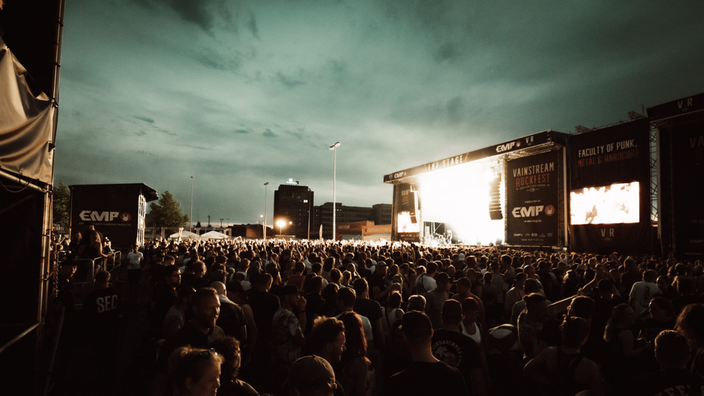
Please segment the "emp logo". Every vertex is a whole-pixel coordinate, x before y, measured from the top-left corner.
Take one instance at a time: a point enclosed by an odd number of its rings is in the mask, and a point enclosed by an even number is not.
[[[131,215],[127,212],[120,214],[119,212],[105,211],[100,212],[96,211],[85,210],[80,212],[79,217],[83,221],[106,222],[111,222],[117,218],[121,221],[126,222],[131,220]]]

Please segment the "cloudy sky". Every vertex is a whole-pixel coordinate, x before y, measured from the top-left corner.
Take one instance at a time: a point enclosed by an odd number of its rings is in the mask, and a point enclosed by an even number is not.
[[[340,140],[337,158],[337,201],[347,205],[367,206],[391,202],[392,187],[382,183],[382,175],[549,129],[571,133],[576,125],[596,127],[627,119],[627,113],[704,91],[703,0],[658,1],[625,1],[295,0],[67,0],[65,13],[55,176],[66,184],[144,183],[160,192],[171,191],[188,212],[191,180],[194,176],[193,220],[220,222],[255,223],[264,211],[264,182],[270,182],[268,198],[269,220],[273,209],[273,190],[291,177],[315,191],[315,205],[332,201],[332,152],[327,147]]]

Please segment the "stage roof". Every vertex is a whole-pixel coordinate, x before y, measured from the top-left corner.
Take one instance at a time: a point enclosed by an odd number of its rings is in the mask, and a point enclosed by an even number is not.
[[[138,193],[143,194],[147,202],[159,199],[159,196],[156,190],[142,183],[126,183],[122,184],[102,184],[80,185],[70,185],[69,189],[85,189],[89,190],[94,189],[110,189],[126,191],[133,193]]]
[[[384,175],[384,183],[393,183],[402,179],[437,170],[451,167],[490,157],[516,152],[532,148],[538,148],[542,146],[557,144],[566,145],[569,135],[567,134],[550,130],[546,130],[531,135],[498,144],[429,163]]]

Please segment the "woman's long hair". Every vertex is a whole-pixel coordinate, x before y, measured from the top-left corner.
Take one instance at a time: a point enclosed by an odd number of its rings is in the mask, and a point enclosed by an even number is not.
[[[343,322],[345,327],[345,333],[346,341],[345,345],[346,349],[343,353],[341,361],[343,366],[358,356],[360,356],[366,359],[367,349],[367,344],[364,332],[362,321],[358,314],[354,312],[345,312],[338,317]]]

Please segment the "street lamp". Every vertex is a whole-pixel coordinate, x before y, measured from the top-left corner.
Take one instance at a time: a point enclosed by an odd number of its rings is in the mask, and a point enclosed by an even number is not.
[[[330,150],[334,151],[333,160],[333,213],[332,234],[332,240],[335,241],[336,239],[336,148],[340,147],[340,142],[336,142],[334,145],[330,146]]]
[[[280,235],[283,235],[282,228],[286,225],[286,221],[282,219],[281,219],[276,222],[277,227],[278,225],[280,229]]]
[[[193,176],[191,176],[191,191],[190,204],[189,231],[192,232],[192,212],[193,204],[192,206],[193,200]]]
[[[267,193],[269,182],[265,182],[264,184],[265,188],[265,199],[264,203],[265,209],[264,217],[263,232],[263,238],[265,241],[266,237],[266,232],[267,212]]]

